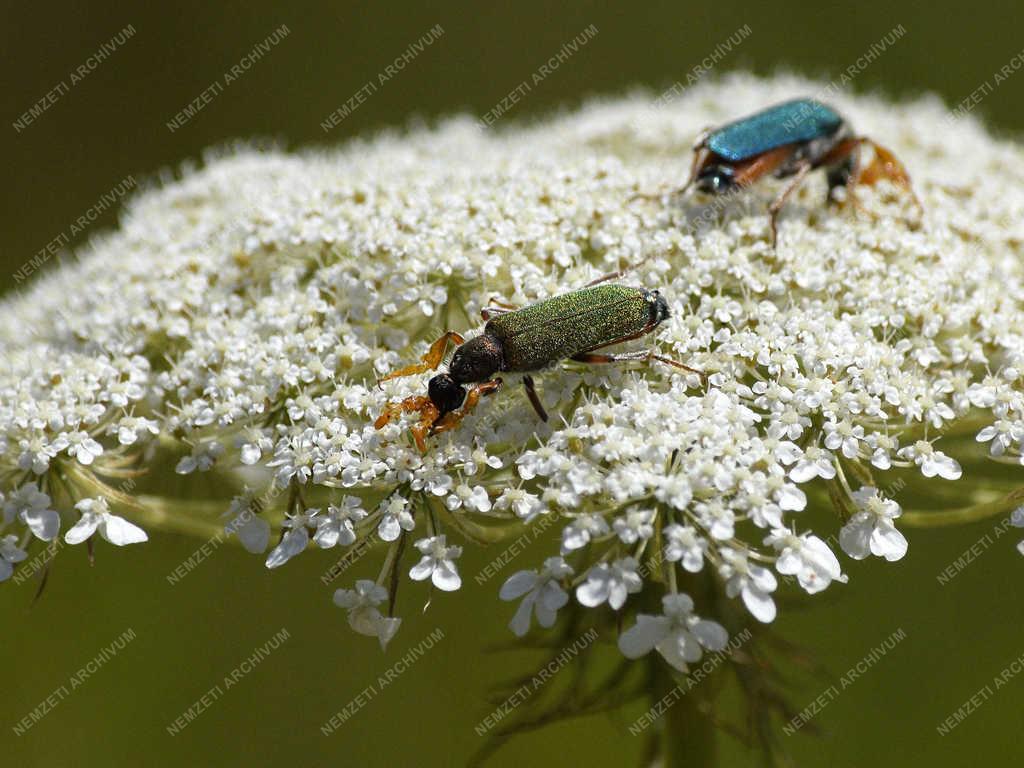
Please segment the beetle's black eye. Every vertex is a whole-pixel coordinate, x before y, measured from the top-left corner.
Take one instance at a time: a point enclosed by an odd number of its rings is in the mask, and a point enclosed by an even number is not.
[[[733,176],[732,170],[724,166],[710,166],[702,171],[696,181],[696,186],[699,191],[708,194],[716,195],[728,193],[736,190],[738,186]]]
[[[661,322],[669,318],[671,315],[670,309],[665,298],[656,291],[655,291],[654,314],[656,322]]]
[[[428,394],[431,400],[438,409],[441,416],[458,408],[462,403],[466,394],[465,389],[450,376],[446,374],[439,374],[430,379],[428,386]]]
[[[647,290],[643,295],[649,306],[650,320],[652,324],[656,325],[669,318],[671,315],[670,309],[666,300],[658,290]]]

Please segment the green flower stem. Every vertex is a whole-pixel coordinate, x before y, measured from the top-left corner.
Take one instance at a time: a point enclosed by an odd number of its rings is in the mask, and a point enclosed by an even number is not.
[[[115,508],[129,519],[145,528],[169,531],[207,539],[224,534],[224,528],[218,517],[227,509],[225,501],[193,499],[172,499],[159,496],[142,494],[131,496],[106,484],[91,471],[83,468],[74,463],[67,463],[62,467],[61,476],[74,498],[84,498],[90,496],[103,496]]]
[[[698,698],[690,692],[680,696],[666,711],[661,736],[661,755],[663,768],[714,768],[717,756],[715,729],[710,717],[700,710]],[[678,684],[671,675],[666,674],[662,660],[651,653],[652,663],[661,665],[652,675],[656,700],[670,693]]]
[[[224,525],[216,518],[228,508],[224,501],[193,500],[174,500],[156,496],[142,495],[136,497],[140,507],[132,507],[134,520],[144,526],[154,527],[173,532],[205,538],[211,538],[224,534]],[[214,519],[202,519],[207,516]]]
[[[965,507],[936,511],[917,510],[904,512],[899,519],[902,524],[918,527],[938,527],[969,523],[1003,515],[1007,515],[1024,502],[1024,487],[1021,487],[998,499]]]

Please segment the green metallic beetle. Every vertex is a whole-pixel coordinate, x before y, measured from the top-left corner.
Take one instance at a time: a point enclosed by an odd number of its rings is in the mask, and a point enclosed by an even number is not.
[[[428,396],[414,396],[397,403],[389,403],[374,425],[378,430],[403,413],[418,412],[422,418],[411,430],[418,448],[425,450],[425,436],[454,429],[466,414],[474,409],[481,397],[492,393],[502,385],[502,379],[493,377],[500,372],[532,372],[565,358],[594,364],[653,359],[702,376],[702,372],[650,351],[616,354],[593,354],[595,350],[648,335],[670,316],[668,304],[658,291],[607,283],[593,285],[521,308],[506,306],[484,308],[481,314],[486,323],[482,334],[466,342],[460,334],[450,331],[434,342],[420,363],[391,373],[381,381],[438,369],[449,342],[458,345],[446,372],[433,376],[428,383]],[[536,393],[532,376],[525,375],[524,382],[528,398],[542,421],[548,417]],[[598,280],[597,284],[622,274],[614,273]],[[473,384],[467,393],[465,384]]]

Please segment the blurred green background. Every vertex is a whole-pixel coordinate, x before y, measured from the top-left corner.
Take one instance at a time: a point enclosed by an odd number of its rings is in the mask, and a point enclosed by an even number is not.
[[[0,252],[0,292],[13,290],[12,273],[127,175],[142,181],[237,137],[271,137],[293,147],[336,142],[383,126],[465,110],[481,116],[571,38],[593,23],[600,33],[516,106],[510,115],[522,118],[636,85],[664,88],[684,76],[720,42],[747,23],[753,34],[720,64],[719,71],[743,68],[766,74],[783,68],[829,79],[900,23],[906,36],[856,78],[855,88],[908,96],[930,90],[955,105],[1023,49],[1019,2],[907,2],[805,3],[693,2],[299,3],[256,2],[155,4],[73,3],[4,4],[0,29],[3,70],[0,210],[5,240]],[[174,587],[165,578],[201,542],[158,533],[149,544],[117,551],[101,543],[92,569],[79,549],[59,556],[43,599],[31,605],[35,582],[0,587],[3,622],[0,751],[5,765],[271,765],[445,766],[462,764],[482,741],[473,728],[493,707],[484,699],[492,684],[535,669],[541,657],[527,652],[485,654],[486,646],[505,640],[510,607],[494,599],[504,574],[480,588],[469,579],[499,551],[468,552],[461,566],[470,584],[456,596],[437,596],[424,614],[425,590],[405,592],[405,624],[387,653],[349,631],[319,577],[335,554],[308,554],[272,574],[240,550],[223,546]],[[1006,535],[945,587],[935,575],[994,526],[991,521],[966,528],[911,533],[911,553],[900,564],[850,564],[851,583],[783,612],[775,628],[808,649],[833,675],[819,680],[794,672],[790,701],[800,710],[893,631],[904,629],[907,639],[814,719],[819,735],[779,736],[800,766],[951,766],[1019,760],[1024,675],[1005,686],[948,736],[938,736],[936,726],[1024,650],[1024,605],[1019,597],[1024,564]],[[491,765],[636,765],[641,745],[627,730],[638,709],[562,724],[512,742],[493,758]],[[183,127],[171,133],[164,124],[282,23],[292,33]],[[436,627],[446,637],[330,736],[320,734],[321,725]],[[445,34],[327,135],[319,124],[418,38],[439,23]],[[282,627],[291,637],[177,736],[165,727]],[[131,23],[137,33],[20,133],[11,124],[117,32]],[[12,727],[120,634],[131,629],[137,638],[20,736]],[[1024,122],[1024,77],[1012,77],[975,110],[1003,134],[1015,134]],[[722,736],[723,765],[757,765],[757,754]],[[117,225],[114,209],[89,230]],[[370,574],[369,558],[342,578]]]

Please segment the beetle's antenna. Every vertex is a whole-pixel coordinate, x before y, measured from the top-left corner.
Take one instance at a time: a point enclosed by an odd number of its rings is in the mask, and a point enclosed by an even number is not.
[[[383,382],[397,378],[414,375],[437,369],[442,363],[448,343],[452,342],[456,347],[464,343],[464,338],[459,334],[453,331],[447,331],[433,343],[427,352],[421,358],[421,363],[410,365],[393,372],[378,380],[378,387]]]
[[[650,253],[641,260],[621,269],[603,275],[592,281],[587,283],[584,287],[590,287],[620,278],[632,271],[640,268],[652,258],[654,254]]]

